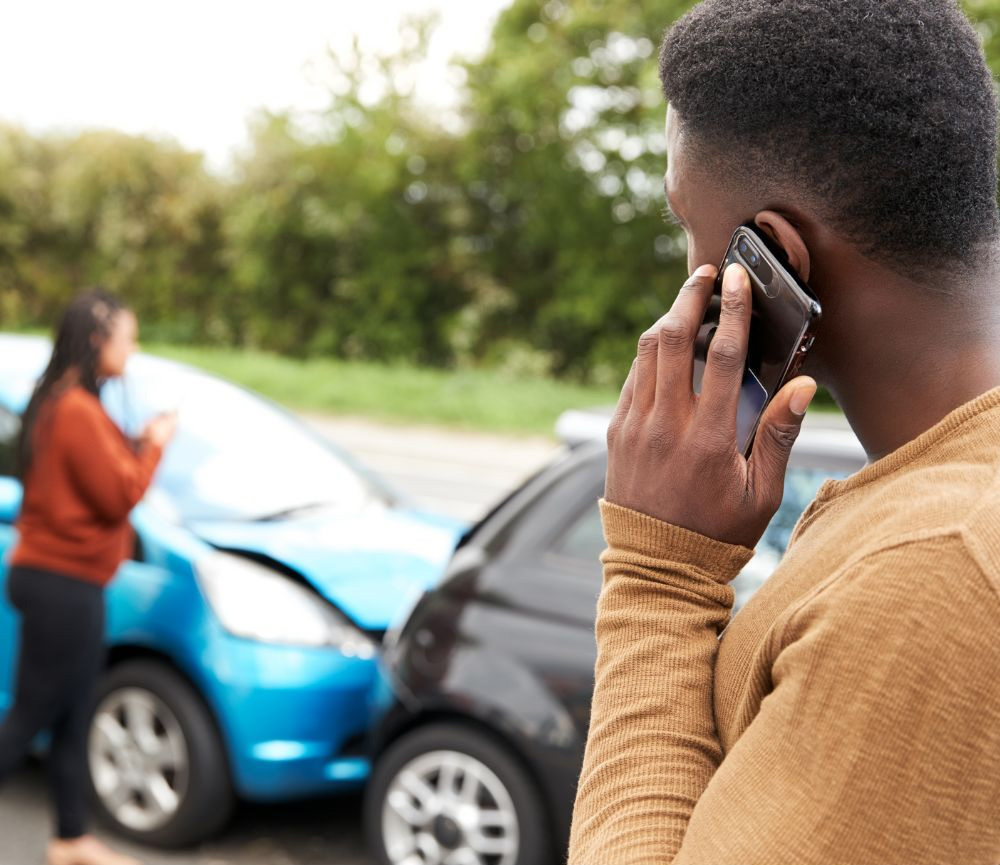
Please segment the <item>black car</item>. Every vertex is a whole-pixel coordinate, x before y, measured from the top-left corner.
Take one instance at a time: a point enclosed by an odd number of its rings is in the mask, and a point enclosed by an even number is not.
[[[522,486],[465,535],[438,587],[423,596],[401,628],[386,634],[383,663],[386,682],[381,719],[372,740],[377,758],[366,796],[366,831],[379,862],[394,865],[547,865],[562,861],[587,731],[595,663],[594,614],[602,576],[598,558],[605,545],[597,506],[607,463],[602,431],[607,419],[583,418],[585,431],[551,464]],[[754,560],[734,583],[739,608],[771,573],[787,544],[793,526],[824,479],[849,475],[864,464],[864,454],[853,435],[844,430],[805,430],[794,448],[782,506],[761,542]]]

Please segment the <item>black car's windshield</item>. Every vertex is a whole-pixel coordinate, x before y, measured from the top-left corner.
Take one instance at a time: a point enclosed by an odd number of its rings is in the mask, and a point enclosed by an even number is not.
[[[740,609],[768,578],[777,566],[789,543],[793,531],[801,515],[815,496],[821,485],[828,479],[847,477],[847,470],[809,468],[791,466],[786,475],[782,503],[757,546],[754,558],[731,584],[735,592],[734,610]]]
[[[178,433],[166,451],[155,481],[154,494],[184,520],[255,520],[287,516],[325,506],[355,512],[384,499],[366,476],[289,414],[242,389],[177,365],[138,356],[132,360],[125,378],[107,383],[101,397],[109,413],[128,434],[137,435],[148,418],[159,411],[178,410],[180,417]]]
[[[848,472],[831,469],[824,469],[793,467],[787,472],[784,488],[784,496],[778,511],[772,519],[761,540],[758,548],[767,547],[780,557],[786,549],[790,541],[793,530],[803,512],[816,495],[821,485],[828,479],[841,479],[847,476]]]

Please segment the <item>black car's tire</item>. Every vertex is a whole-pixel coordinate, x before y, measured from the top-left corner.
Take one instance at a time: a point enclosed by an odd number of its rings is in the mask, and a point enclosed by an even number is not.
[[[441,793],[444,767],[455,762],[455,790],[470,778],[488,782],[479,788],[478,804],[490,813],[513,811],[516,821],[516,852],[505,857],[484,858],[491,865],[552,865],[552,840],[547,816],[537,786],[517,756],[500,740],[470,725],[437,722],[412,730],[397,740],[378,758],[366,791],[364,821],[369,846],[380,865],[397,865],[402,856],[392,854],[393,838],[399,841],[401,825],[413,829],[413,838],[417,837],[416,820],[408,821],[395,810],[387,807],[388,796],[401,797],[400,779],[405,770],[434,784],[436,793]],[[457,827],[463,843],[473,844],[476,838],[462,834],[460,827],[435,820],[425,831],[437,842],[454,840]],[[414,817],[428,813],[419,807],[419,799],[410,793],[410,804]],[[493,796],[495,781],[499,781],[506,795]],[[434,782],[434,761],[442,768]]]
[[[190,846],[218,832],[228,822],[236,803],[222,742],[209,711],[191,685],[167,665],[153,660],[134,660],[113,667],[100,683],[88,740],[88,765],[93,805],[97,816],[117,833],[149,845],[170,848]],[[164,802],[177,802],[173,808],[161,807]]]

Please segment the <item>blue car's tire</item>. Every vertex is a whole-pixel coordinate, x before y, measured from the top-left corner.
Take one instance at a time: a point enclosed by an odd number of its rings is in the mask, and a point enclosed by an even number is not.
[[[188,682],[164,663],[145,659],[125,662],[109,670],[99,688],[88,741],[88,763],[95,814],[115,832],[145,844],[171,848],[190,846],[218,832],[230,820],[235,800],[223,744],[208,709]]]
[[[366,791],[364,820],[367,839],[379,865],[397,865],[405,861],[442,861],[463,845],[475,850],[481,861],[503,865],[550,865],[554,860],[547,814],[536,784],[519,758],[502,741],[477,727],[456,723],[432,723],[414,730],[392,743],[378,759]]]

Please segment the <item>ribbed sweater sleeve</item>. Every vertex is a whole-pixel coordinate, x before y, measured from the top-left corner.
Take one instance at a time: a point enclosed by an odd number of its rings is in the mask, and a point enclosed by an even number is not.
[[[137,453],[130,448],[121,434],[105,414],[98,400],[82,393],[70,392],[60,402],[54,426],[52,445],[65,461],[69,478],[81,496],[88,501],[95,513],[111,524],[122,522],[141,499],[149,486],[162,454],[161,449],[146,442]]]
[[[995,823],[1000,807],[1000,614],[996,589],[956,532],[913,538],[861,555],[818,583],[760,649],[775,657],[769,681],[757,682],[759,710],[723,759],[713,717],[714,635],[724,621],[729,598],[722,583],[745,555],[636,514],[604,506],[609,548],[597,623],[598,661],[592,724],[576,807],[569,860],[572,865],[696,865],[810,863],[850,864],[996,863],[998,851]]]
[[[727,584],[753,556],[751,550],[723,544],[603,501],[600,506],[609,548],[602,557],[606,579],[598,607],[596,630],[598,649],[590,731],[576,799],[569,854],[570,865],[663,865],[672,861],[680,847],[692,811],[723,758],[713,717],[712,680],[719,633],[728,620],[734,596]]]

